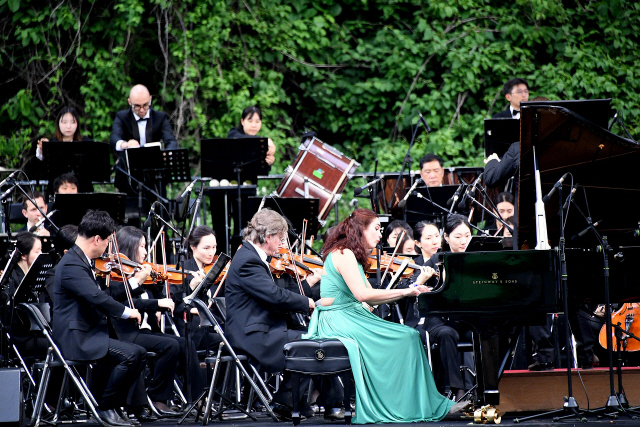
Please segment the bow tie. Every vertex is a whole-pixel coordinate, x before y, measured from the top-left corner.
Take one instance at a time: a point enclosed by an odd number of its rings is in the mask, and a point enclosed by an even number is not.
[[[518,115],[520,112],[519,110],[513,110],[512,112],[512,116]]]
[[[138,122],[146,121],[149,119],[147,118],[141,118],[136,121]]]

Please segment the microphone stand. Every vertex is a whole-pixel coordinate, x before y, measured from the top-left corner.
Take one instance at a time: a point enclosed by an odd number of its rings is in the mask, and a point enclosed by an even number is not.
[[[417,197],[426,201],[430,203],[435,207],[439,209],[447,215],[447,216],[450,215],[449,211],[443,207],[432,201],[432,200],[425,197],[420,193],[414,191],[413,194]],[[482,235],[491,237],[490,236],[487,232],[472,224],[469,224],[472,228],[479,232]]]
[[[391,210],[393,200],[398,188],[400,182],[403,178],[404,170],[407,164],[407,163],[411,164],[413,160],[410,154],[412,148],[415,142],[415,138],[417,134],[421,121],[419,120],[412,134],[412,137],[406,154],[403,160],[403,163],[400,171],[395,185],[387,206],[387,211]]]

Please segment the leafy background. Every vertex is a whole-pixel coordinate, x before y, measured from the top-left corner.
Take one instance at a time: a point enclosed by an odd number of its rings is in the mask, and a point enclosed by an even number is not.
[[[371,171],[376,157],[381,171],[399,170],[419,110],[433,129],[431,134],[420,133],[412,152],[414,170],[421,155],[432,151],[443,156],[447,166],[482,166],[482,121],[507,106],[500,89],[506,80],[517,75],[529,80],[533,96],[543,95],[551,99],[613,98],[614,108],[620,110],[631,134],[636,136],[640,121],[640,48],[640,3],[615,0],[517,0],[513,2],[470,0],[449,1],[339,0],[161,0],[72,1],[0,0],[0,165],[19,168],[37,137],[52,135],[57,111],[66,104],[80,110],[82,130],[97,140],[107,140],[116,110],[125,108],[129,88],[136,83],[148,85],[154,97],[154,108],[168,112],[180,145],[190,149],[195,175],[199,170],[199,139],[224,136],[238,122],[243,108],[256,103],[264,110],[262,134],[274,139],[279,149],[272,173],[281,173],[297,154],[300,135],[313,128],[321,138],[363,164],[358,171]],[[276,186],[278,181],[262,181],[263,192]],[[349,196],[340,200],[342,212],[347,212]],[[360,180],[347,187],[347,194]]]

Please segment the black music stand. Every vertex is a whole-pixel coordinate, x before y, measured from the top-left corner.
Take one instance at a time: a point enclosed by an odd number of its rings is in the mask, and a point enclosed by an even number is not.
[[[436,207],[430,203],[419,198],[413,194],[407,199],[406,212],[406,222],[412,226],[423,220],[429,220],[434,221],[443,227],[446,222],[446,213]],[[419,187],[414,191],[420,194],[425,198],[431,200],[438,205],[443,207],[447,207],[447,202],[453,195],[458,187],[457,185],[448,185],[450,186],[432,187]]]
[[[512,119],[484,119],[484,140],[485,158],[494,153],[496,153],[501,159],[512,143],[520,141],[520,120]]]
[[[248,137],[246,138],[218,138],[201,140],[201,159],[202,175],[219,180],[225,179],[229,181],[235,180],[238,184],[229,189],[237,191],[237,217],[233,227],[238,234],[244,225],[242,217],[242,189],[248,186],[240,185],[247,181],[255,185],[259,175],[267,175],[270,168],[265,159],[268,151],[268,138]],[[228,190],[225,188],[225,201],[228,201]],[[229,251],[229,244],[230,240],[227,233],[227,246]],[[228,216],[224,222],[228,222]]]
[[[78,225],[88,209],[98,209],[108,212],[112,219],[119,224],[124,224],[125,216],[126,194],[122,193],[80,193],[76,194],[56,194],[53,208],[59,211],[61,220],[60,227],[69,224]]]
[[[504,250],[503,241],[504,237],[473,235],[465,251],[466,252],[478,252],[499,251]]]
[[[45,290],[45,278],[47,271],[51,269],[54,265],[54,261],[50,254],[41,253],[36,259],[30,267],[26,275],[16,289],[13,297],[14,305],[24,302],[34,302],[38,301],[38,295]]]
[[[163,163],[163,180],[165,183],[180,182],[187,182],[191,181],[190,167],[189,164],[188,149],[183,148],[181,149],[167,149],[161,150],[161,152]]]
[[[308,220],[307,230],[317,230],[319,226],[318,214],[319,210],[319,198],[304,198],[266,197],[264,206],[282,214],[290,223],[292,228],[299,233],[303,228],[303,220]],[[259,197],[249,197],[248,202],[248,211],[252,215],[256,213],[263,198]]]
[[[70,142],[46,141],[43,143],[44,169],[44,174],[51,184],[54,179],[61,174],[73,172],[79,180],[80,187],[78,191],[92,191],[92,188],[85,188],[91,185],[91,182],[110,182],[110,162],[109,143],[94,141],[74,141]]]

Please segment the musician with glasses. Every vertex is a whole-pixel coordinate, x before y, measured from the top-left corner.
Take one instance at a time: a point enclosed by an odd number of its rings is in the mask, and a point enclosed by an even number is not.
[[[509,106],[504,110],[492,116],[492,118],[520,119],[520,103],[525,102],[529,100],[529,87],[527,81],[522,78],[512,78],[505,83],[502,92],[509,104]]]
[[[110,144],[112,151],[119,153],[119,157],[123,157],[123,151],[128,149],[142,147],[149,143],[163,141],[165,149],[175,149],[179,147],[172,130],[168,114],[152,109],[152,97],[149,91],[145,86],[138,84],[131,88],[128,100],[129,108],[116,113],[110,137]],[[123,191],[129,188],[129,184],[123,180],[123,175],[116,173],[116,186]],[[120,162],[123,168],[124,163]]]

